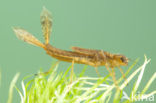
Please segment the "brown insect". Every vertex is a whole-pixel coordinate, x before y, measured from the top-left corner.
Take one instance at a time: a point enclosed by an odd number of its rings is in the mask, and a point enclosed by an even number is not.
[[[44,8],[41,14],[40,20],[41,20],[42,29],[45,41],[45,43],[42,43],[37,39],[30,33],[23,29],[19,28],[13,28],[14,31],[18,38],[26,42],[42,48],[46,51],[47,54],[61,61],[70,62],[72,62],[72,70],[71,75],[73,72],[73,65],[74,63],[90,65],[96,68],[96,72],[99,74],[97,70],[97,67],[101,66],[105,66],[111,75],[115,83],[115,85],[117,85],[117,81],[116,83],[114,68],[117,67],[119,68],[124,78],[125,78],[124,74],[120,66],[126,66],[128,63],[128,58],[123,55],[117,54],[112,54],[108,52],[101,50],[96,50],[88,49],[77,47],[72,47],[72,50],[74,51],[68,51],[59,49],[49,44],[49,40],[51,32],[52,24],[52,20],[50,12],[46,9]],[[111,71],[110,69],[111,67]],[[72,78],[71,79],[72,81]]]

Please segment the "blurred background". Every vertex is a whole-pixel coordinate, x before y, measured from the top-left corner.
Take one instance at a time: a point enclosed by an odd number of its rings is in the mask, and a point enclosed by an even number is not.
[[[127,67],[123,67],[125,71],[133,63],[135,59],[140,58],[138,65],[142,64],[144,60],[144,54],[146,54],[148,58],[151,58],[151,61],[146,68],[142,83],[142,87],[139,88],[142,89],[149,79],[153,74],[156,70],[155,71],[156,64],[153,62],[156,61],[156,46],[154,46],[156,43],[156,11],[156,1],[154,0],[11,0],[1,0],[0,3],[0,70],[2,73],[2,78],[0,88],[0,103],[6,103],[8,96],[8,89],[11,81],[16,73],[20,72],[20,77],[17,82],[17,87],[21,90],[21,81],[25,76],[37,73],[42,67],[42,71],[47,71],[51,66],[52,62],[57,60],[47,55],[44,50],[38,47],[33,46],[26,43],[17,39],[11,27],[21,27],[27,30],[44,43],[40,23],[40,14],[44,5],[52,13],[53,19],[53,29],[52,34],[50,39],[50,43],[54,46],[61,49],[70,50],[71,46],[76,46],[85,48],[100,49],[107,51],[111,53],[119,53],[123,54],[132,60]],[[66,70],[71,64],[71,63],[60,62],[58,73]],[[96,77],[97,75],[93,67],[88,66],[85,76],[92,76]],[[14,90],[13,103],[17,103],[20,101],[20,97],[16,90]],[[74,68],[75,68],[74,72],[79,74],[85,65],[81,65],[75,64]],[[108,75],[108,71],[104,67],[100,67],[99,70],[102,76]],[[116,72],[116,76],[121,78],[121,74],[117,68]],[[153,84],[150,89],[151,91],[155,88],[155,84]],[[127,91],[132,89],[131,83],[128,87]],[[138,67],[139,66],[134,66],[133,71]],[[132,84],[134,83],[132,80]]]

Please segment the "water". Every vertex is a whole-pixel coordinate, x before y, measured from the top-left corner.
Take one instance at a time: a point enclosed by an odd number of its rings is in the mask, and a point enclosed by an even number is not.
[[[139,57],[140,59],[139,63],[142,64],[144,59],[143,55],[146,54],[148,58],[152,59],[145,72],[143,83],[144,85],[148,81],[150,76],[155,72],[155,68],[156,64],[154,62],[156,59],[155,51],[156,53],[155,41],[156,35],[156,22],[155,5],[156,1],[152,0],[151,1],[143,0],[124,0],[116,1],[100,0],[96,1],[86,0],[76,0],[78,1],[70,0],[52,0],[37,0],[39,1],[25,0],[27,1],[16,0],[10,1],[6,0],[0,2],[0,15],[1,13],[0,24],[0,69],[2,73],[2,78],[0,90],[0,102],[3,103],[7,101],[8,95],[8,91],[9,85],[13,77],[17,72],[21,72],[20,78],[18,81],[17,86],[20,87],[20,82],[23,77],[27,75],[36,73],[41,67],[45,72],[50,68],[51,62],[56,60],[46,55],[45,51],[40,48],[27,44],[17,39],[13,32],[11,27],[17,26],[25,29],[32,33],[36,37],[43,42],[43,40],[40,23],[40,13],[43,6],[44,6],[52,12],[53,18],[53,30],[50,41],[52,45],[62,49],[69,50],[71,46],[77,46],[87,48],[97,49],[101,49],[113,53],[121,53],[134,60]],[[16,90],[15,89],[13,98],[13,102],[19,102],[20,98]],[[87,71],[86,75],[93,76],[97,76],[93,68],[89,67],[92,68]],[[61,62],[60,71],[64,71],[70,64]],[[75,68],[80,68],[75,70],[75,72],[80,72],[84,65],[75,65]],[[107,74],[108,73],[105,69],[100,69],[99,71]],[[153,83],[150,89],[152,90],[155,88]]]

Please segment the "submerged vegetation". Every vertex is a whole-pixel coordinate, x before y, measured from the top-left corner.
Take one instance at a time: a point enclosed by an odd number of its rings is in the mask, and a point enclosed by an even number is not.
[[[110,102],[119,103],[119,102],[126,103],[131,103],[137,101],[152,101],[154,97],[154,94],[156,94],[156,90],[150,91],[148,91],[150,86],[154,81],[156,78],[156,73],[153,74],[149,79],[149,80],[142,90],[138,89],[141,83],[144,73],[146,66],[150,61],[145,56],[145,60],[143,64],[132,73],[131,74],[129,73],[132,68],[136,68],[133,66],[137,63],[136,62],[130,66],[125,74],[127,78],[126,82],[123,77],[119,78],[117,81],[119,85],[120,91],[117,91],[115,85],[112,81],[110,75],[108,75],[104,77],[87,77],[84,75],[86,68],[85,66],[81,73],[77,75],[73,74],[73,81],[71,84],[70,79],[70,75],[69,77],[71,66],[67,69],[65,73],[61,73],[57,74],[57,69],[59,65],[60,64],[56,63],[52,66],[50,73],[46,74],[40,73],[31,80],[25,83],[25,80],[29,78],[29,76],[24,78],[21,83],[22,87],[22,90],[18,89],[15,85],[15,81],[16,81],[19,74],[17,74],[11,83],[10,90],[10,95],[12,94],[13,86],[15,87],[19,94],[21,99],[21,103],[83,103],[112,103]],[[133,86],[132,85],[127,85],[130,86],[131,88],[131,92],[127,94],[126,90],[127,84],[131,83],[132,78],[135,82]],[[139,90],[139,95],[138,93]],[[10,103],[12,102],[7,102]]]

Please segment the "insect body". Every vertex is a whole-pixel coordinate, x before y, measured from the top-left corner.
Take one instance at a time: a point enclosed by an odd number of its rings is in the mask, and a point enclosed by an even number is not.
[[[96,67],[108,65],[110,67],[117,67],[123,65],[127,65],[128,61],[127,63],[127,58],[125,56],[121,55],[114,55],[104,51],[100,50],[93,50],[87,49],[76,47],[72,47],[72,50],[74,51],[66,51],[58,49],[54,47],[49,44],[47,44],[45,49],[47,52],[47,54],[51,55],[51,56],[56,58],[62,61],[72,62],[74,60],[75,63],[91,65],[91,66]],[[86,51],[88,50],[89,52]]]
[[[118,54],[112,54],[108,52],[106,52],[102,50],[97,50],[87,49],[76,47],[72,47],[72,51],[68,51],[59,49],[49,44],[49,40],[50,36],[52,29],[51,31],[52,25],[52,19],[50,13],[44,8],[42,13],[41,14],[41,22],[43,34],[45,41],[45,43],[42,43],[37,39],[30,33],[23,29],[19,28],[13,28],[14,31],[17,37],[22,40],[26,42],[40,47],[44,49],[45,50],[47,54],[61,61],[72,62],[72,63],[85,64],[93,66],[93,67],[106,66],[106,67],[112,75],[113,76],[113,68],[122,66],[126,66],[128,63],[128,58],[122,55]],[[109,70],[109,68],[112,68],[112,71]],[[115,81],[115,78],[114,79]]]

